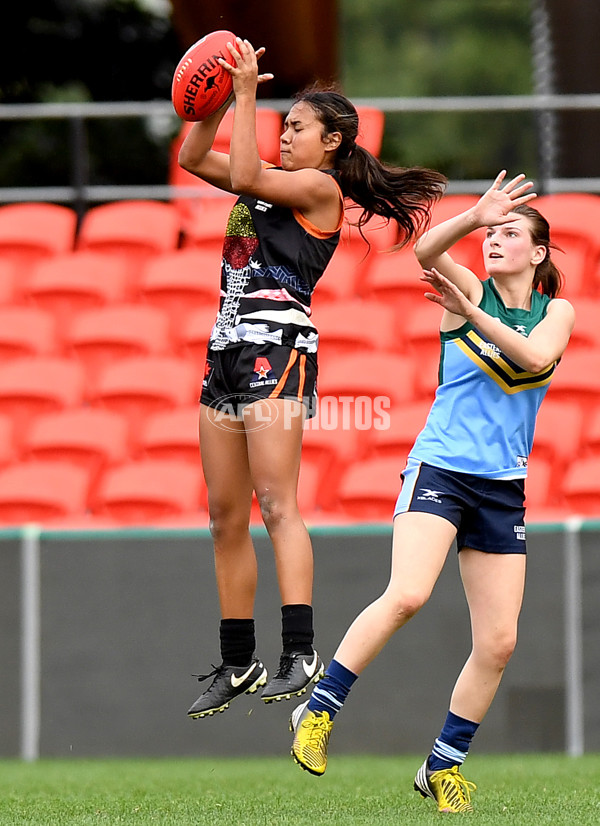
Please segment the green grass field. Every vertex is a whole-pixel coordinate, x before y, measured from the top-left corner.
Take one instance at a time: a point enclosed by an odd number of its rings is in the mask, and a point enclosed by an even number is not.
[[[134,760],[44,760],[30,765],[16,761],[0,761],[0,825],[5,826],[88,826],[92,824],[160,824],[164,826],[199,826],[218,824],[229,826],[389,826],[438,824],[440,817],[432,801],[424,800],[412,789],[412,779],[422,757],[333,757],[325,777],[315,778],[299,770],[289,758]],[[600,754],[571,759],[562,755],[471,756],[464,774],[479,785],[474,797],[475,813],[463,816],[482,824],[510,824],[514,826],[566,825],[593,826],[600,824]]]

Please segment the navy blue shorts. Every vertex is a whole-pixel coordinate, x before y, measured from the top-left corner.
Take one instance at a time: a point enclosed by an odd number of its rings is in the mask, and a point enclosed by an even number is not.
[[[208,351],[206,361],[200,402],[233,416],[241,417],[244,406],[263,399],[292,399],[305,404],[308,419],[316,414],[317,386],[317,363],[316,354],[306,353],[285,345],[269,344],[247,344],[218,351]]]
[[[491,553],[526,553],[525,509],[524,479],[504,480],[489,479],[469,474],[449,471],[410,459],[402,474],[402,488],[396,504],[394,516],[407,512],[431,513],[445,518],[457,528],[457,543],[459,551],[464,547]]]

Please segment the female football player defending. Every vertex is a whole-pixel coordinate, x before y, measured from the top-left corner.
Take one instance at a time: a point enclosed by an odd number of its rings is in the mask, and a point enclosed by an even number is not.
[[[208,677],[215,678],[187,713],[197,719],[226,709],[234,697],[266,685],[261,695],[265,703],[301,694],[323,674],[323,664],[313,647],[312,607],[313,557],[309,535],[298,510],[297,491],[304,417],[315,414],[318,334],[310,318],[311,293],[338,246],[346,196],[362,207],[359,226],[375,215],[397,222],[402,242],[412,240],[445,188],[446,178],[433,170],[388,168],[356,143],[360,123],[353,104],[335,91],[312,89],[298,96],[285,121],[280,141],[281,167],[268,166],[259,159],[256,134],[256,86],[273,75],[258,75],[257,61],[265,49],[255,50],[248,41],[237,38],[229,47],[236,65],[220,62],[232,74],[235,107],[229,155],[213,151],[212,144],[227,107],[193,126],[181,149],[179,161],[184,168],[220,189],[240,195],[229,217],[222,256],[220,308],[210,337],[201,399],[200,428],[201,457],[208,490],[209,513],[221,614],[220,639],[222,662]],[[257,562],[249,529],[253,490],[274,550],[282,607],[283,650],[278,670],[267,685],[267,670],[255,654],[254,604],[257,579]]]
[[[459,772],[471,741],[491,703],[515,645],[525,577],[524,483],[537,413],[574,325],[574,310],[568,302],[557,298],[562,276],[550,259],[549,223],[528,202],[535,197],[522,174],[505,184],[503,171],[474,207],[422,234],[414,249],[424,269],[423,282],[438,292],[425,292],[426,298],[442,306],[440,382],[430,414],[409,455],[394,516],[391,576],[386,591],[360,614],[348,630],[322,680],[307,701],[294,710],[290,723],[295,735],[291,754],[302,767],[319,776],[326,770],[328,742],[335,714],[340,710],[354,681],[400,627],[418,612],[430,596],[453,540],[457,540],[460,570],[471,618],[472,651],[453,689],[446,722],[415,779],[415,789],[436,802],[440,812],[470,812],[472,784]],[[482,249],[488,278],[484,281],[452,259],[447,250],[462,237],[480,227],[488,227]]]

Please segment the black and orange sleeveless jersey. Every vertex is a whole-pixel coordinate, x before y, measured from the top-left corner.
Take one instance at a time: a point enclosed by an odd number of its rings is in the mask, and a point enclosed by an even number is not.
[[[221,294],[219,312],[209,340],[209,350],[220,350],[249,343],[258,344],[265,343],[284,344],[305,352],[317,352],[318,334],[310,319],[312,293],[338,245],[343,214],[335,231],[325,232],[314,226],[296,210],[271,204],[258,199],[242,195],[237,200],[229,216],[224,243],[221,268]],[[337,179],[337,172],[325,169],[323,174],[331,174]],[[340,201],[343,206],[343,198],[340,190]]]

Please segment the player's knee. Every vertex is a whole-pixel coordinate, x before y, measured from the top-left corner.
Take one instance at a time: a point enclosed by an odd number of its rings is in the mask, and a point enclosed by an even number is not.
[[[395,624],[399,627],[416,615],[426,602],[429,595],[417,590],[404,590],[397,592],[388,592],[387,597]]]
[[[209,503],[209,528],[211,535],[214,540],[225,540],[248,530],[249,516],[247,512],[235,507],[231,507],[223,504]]]
[[[269,533],[276,531],[279,527],[293,516],[297,508],[291,504],[286,502],[270,490],[266,491],[256,491],[257,500],[259,504],[262,518],[266,528]]]
[[[515,649],[517,640],[516,633],[507,631],[503,633],[498,633],[487,643],[485,657],[488,661],[490,666],[499,670],[503,670],[510,660]]]

